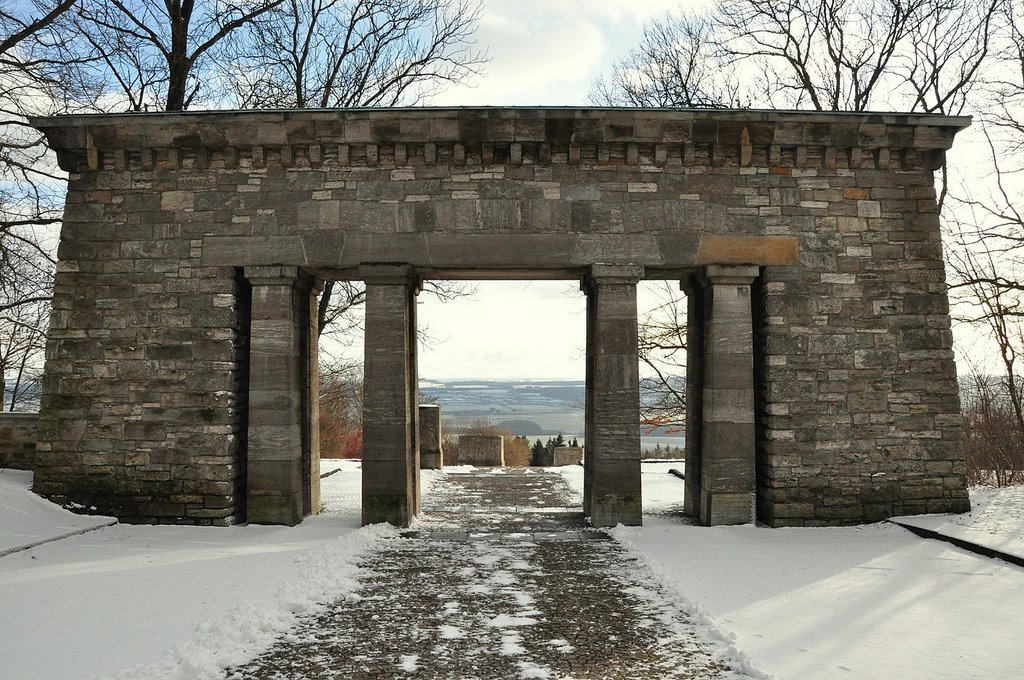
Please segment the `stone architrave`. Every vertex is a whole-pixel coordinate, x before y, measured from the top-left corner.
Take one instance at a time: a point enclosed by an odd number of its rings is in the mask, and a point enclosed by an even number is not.
[[[439,470],[444,468],[444,458],[441,435],[441,407],[434,404],[421,404],[419,408],[419,444],[420,450],[419,457],[421,469],[432,469]]]
[[[316,451],[315,471],[311,454],[309,382],[306,377],[310,371],[310,337],[311,287],[295,267],[271,266],[245,267],[245,274],[252,287],[252,299],[249,348],[248,406],[247,519],[250,523],[296,525],[304,515],[319,510],[319,455]]]
[[[593,265],[583,284],[587,295],[585,439],[587,454],[584,460],[584,511],[594,526],[637,525],[642,524],[639,403],[638,339],[636,287],[644,272],[638,265]]]
[[[504,467],[504,438],[500,435],[472,434],[459,435],[459,459],[458,464],[466,465]]]
[[[363,415],[364,449],[362,467],[362,521],[363,525],[385,522],[398,526],[408,526],[419,510],[418,411],[415,301],[418,285],[413,268],[403,265],[365,265],[360,268],[360,275],[366,283]]]

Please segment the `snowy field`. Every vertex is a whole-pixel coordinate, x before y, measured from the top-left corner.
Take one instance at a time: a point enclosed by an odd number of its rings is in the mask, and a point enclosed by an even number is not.
[[[0,632],[0,677],[4,680],[106,677],[164,679],[218,677],[217,668],[252,657],[301,613],[315,611],[325,601],[355,596],[359,575],[350,562],[390,530],[377,528],[359,530],[359,463],[329,461],[323,471],[339,470],[323,480],[325,512],[295,528],[269,527],[198,528],[103,525],[109,519],[72,515],[30,494],[30,474],[0,470]],[[666,472],[679,463],[644,463],[645,527],[613,529],[613,536],[653,568],[684,609],[699,612],[762,670],[780,680],[886,678],[1000,679],[1017,677],[1024,622],[1018,611],[1024,598],[1024,569],[962,551],[942,542],[921,539],[888,523],[848,529],[765,529],[751,526],[704,528],[686,525],[677,517],[684,483]],[[1024,542],[1024,489],[976,491],[971,515],[917,518],[932,528],[966,532],[1007,550]],[[582,467],[559,469],[575,489],[582,487]],[[28,550],[16,548],[56,538]],[[437,473],[425,474],[427,487]]]

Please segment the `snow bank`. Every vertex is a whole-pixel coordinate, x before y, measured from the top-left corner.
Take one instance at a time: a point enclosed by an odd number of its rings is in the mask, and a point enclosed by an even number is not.
[[[30,492],[33,475],[31,471],[0,469],[0,557],[5,555],[66,537],[83,533],[116,523],[116,519],[110,517],[77,515]]]
[[[192,640],[177,646],[159,662],[141,665],[121,672],[115,676],[118,680],[203,680],[223,677],[223,669],[249,661],[271,646],[275,640],[292,627],[298,616],[315,614],[323,610],[327,604],[343,599],[356,600],[359,586],[357,561],[361,555],[375,547],[379,539],[397,537],[398,531],[388,525],[373,525],[320,546],[298,558],[298,565],[301,576],[298,580],[284,585],[271,600],[239,603],[225,618],[199,625]]]
[[[167,659],[170,649],[190,643],[202,621],[228,622],[241,602],[278,601],[284,583],[303,583],[316,549],[357,531],[360,524],[360,478],[358,461],[339,461],[340,472],[323,480],[322,489],[325,511],[295,527],[263,526],[209,527],[116,525],[0,557],[0,678],[64,680],[89,676],[114,676],[123,669]],[[58,507],[52,523],[36,516],[44,532],[69,518]],[[19,482],[19,492],[32,503],[50,505],[28,493],[26,477]],[[0,507],[0,528],[13,525]],[[96,520],[72,515],[70,519]],[[303,602],[301,587],[296,598]]]
[[[1011,652],[1024,637],[1024,622],[1017,611],[1024,595],[1024,570],[915,536],[892,525],[851,528],[768,529],[751,526],[711,528],[688,526],[657,518],[646,518],[647,527],[614,529],[613,536],[650,567],[683,608],[714,623],[717,630],[759,668],[778,677],[829,680],[856,678],[1010,678],[1019,675],[1018,660]]]
[[[1024,558],[1024,485],[1000,488],[976,487],[971,489],[972,512],[959,515],[932,515],[897,517],[893,519],[899,522],[931,530],[941,534],[967,541],[1019,557]]]

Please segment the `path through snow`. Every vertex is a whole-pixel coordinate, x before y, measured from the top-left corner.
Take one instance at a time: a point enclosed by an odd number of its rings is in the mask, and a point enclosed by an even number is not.
[[[424,501],[428,511],[406,537],[382,541],[377,551],[364,556],[359,599],[336,603],[319,615],[304,618],[280,643],[251,663],[228,672],[230,678],[373,678],[414,676],[428,678],[744,678],[725,644],[711,639],[683,613],[669,607],[650,573],[613,541],[586,529],[572,493],[561,477],[548,471],[455,471],[440,478]]]

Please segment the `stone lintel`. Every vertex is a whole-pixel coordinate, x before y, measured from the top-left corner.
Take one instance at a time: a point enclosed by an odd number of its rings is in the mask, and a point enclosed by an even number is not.
[[[709,265],[713,264],[730,265],[754,264],[759,265],[799,265],[799,242],[797,237],[791,236],[730,236],[710,234],[704,234],[700,238],[696,259],[697,265]]]

